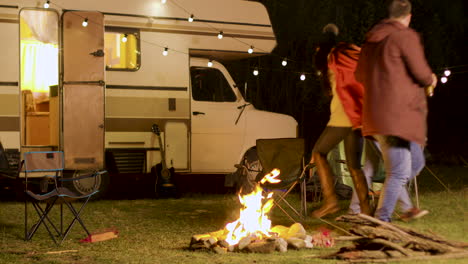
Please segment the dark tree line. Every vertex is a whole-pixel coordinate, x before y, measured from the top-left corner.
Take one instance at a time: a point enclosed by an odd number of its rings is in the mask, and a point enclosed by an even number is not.
[[[328,23],[336,23],[340,29],[339,40],[355,43],[361,45],[368,30],[376,23],[385,17],[384,0],[257,0],[267,7],[278,44],[271,55],[236,62],[228,65],[234,72],[234,77],[239,84],[247,83],[247,97],[257,108],[286,114],[294,116],[299,123],[300,136],[305,138],[309,150],[328,121],[329,109],[329,99],[322,92],[316,70],[313,66],[313,58],[317,44],[321,36],[321,29]],[[466,51],[468,20],[465,15],[467,4],[462,0],[441,1],[437,0],[412,0],[413,14],[411,26],[421,34],[429,63],[436,73],[441,74],[446,66],[467,65],[468,55]],[[446,84],[438,86],[435,96],[429,99],[429,134],[428,149],[436,156],[440,154],[458,157],[462,155],[468,160],[468,139],[468,125],[466,125],[468,100],[467,73],[456,73],[468,70],[468,66],[452,68],[454,73]],[[287,67],[281,67],[281,60],[287,56],[289,62]],[[257,66],[261,73],[257,76],[252,76],[252,69]],[[306,72],[306,81],[301,81],[299,77],[302,72]]]

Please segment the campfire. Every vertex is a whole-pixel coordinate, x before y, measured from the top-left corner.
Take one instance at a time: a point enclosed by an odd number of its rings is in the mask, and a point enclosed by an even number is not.
[[[227,224],[223,229],[205,234],[193,235],[190,244],[190,249],[197,250],[211,250],[218,253],[235,252],[243,252],[270,253],[276,251],[285,252],[290,248],[294,249],[309,248],[316,246],[332,246],[334,242],[328,231],[324,230],[314,235],[307,234],[303,226],[299,223],[295,223],[289,227],[278,225],[273,227],[268,215],[274,205],[273,192],[266,193],[260,185],[267,182],[274,184],[282,181],[278,177],[280,173],[279,169],[274,169],[270,173],[266,174],[256,186],[252,192],[244,195],[238,195],[241,204],[240,215],[237,220]]]

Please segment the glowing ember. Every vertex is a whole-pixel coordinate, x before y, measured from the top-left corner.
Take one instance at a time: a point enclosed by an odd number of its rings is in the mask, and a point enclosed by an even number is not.
[[[263,196],[263,190],[258,183],[254,191],[246,195],[239,195],[239,199],[243,207],[240,210],[240,215],[239,219],[226,225],[228,232],[226,239],[226,242],[230,245],[236,245],[243,237],[254,237],[258,239],[269,237],[269,232],[271,232],[271,222],[267,215],[273,206],[272,192],[268,193],[266,197]],[[272,172],[267,174],[260,182],[263,183],[267,182],[274,183],[282,181],[277,178],[281,172],[276,168]]]

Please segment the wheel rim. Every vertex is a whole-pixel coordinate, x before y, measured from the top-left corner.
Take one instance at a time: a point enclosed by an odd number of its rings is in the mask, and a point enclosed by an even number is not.
[[[95,183],[96,185],[98,190],[100,188],[102,181],[101,175],[98,175],[96,178],[92,177],[79,180],[72,181],[75,189],[82,194],[86,194],[89,193],[94,190]],[[93,172],[91,171],[75,171],[73,174],[72,178],[76,178],[83,175],[88,174]]]

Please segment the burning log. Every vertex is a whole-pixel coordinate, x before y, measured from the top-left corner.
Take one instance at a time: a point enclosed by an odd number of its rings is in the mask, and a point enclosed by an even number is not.
[[[356,225],[349,230],[356,237],[348,237],[339,240],[344,240],[353,241],[353,245],[348,247],[341,248],[337,253],[323,257],[324,258],[335,258],[355,262],[371,262],[377,260],[403,260],[430,259],[430,257],[441,258],[444,254],[447,258],[452,257],[468,256],[468,251],[466,250],[467,244],[457,242],[449,241],[438,236],[425,234],[416,231],[409,228],[387,223],[365,215],[360,214],[358,215],[345,215],[337,218],[338,221],[354,223]]]

